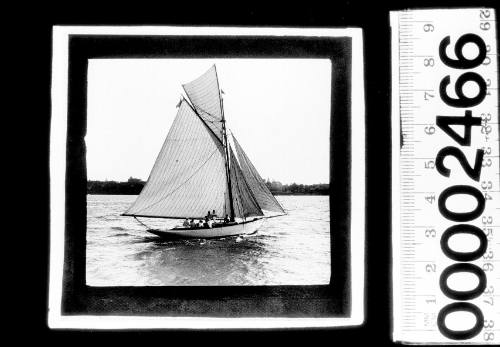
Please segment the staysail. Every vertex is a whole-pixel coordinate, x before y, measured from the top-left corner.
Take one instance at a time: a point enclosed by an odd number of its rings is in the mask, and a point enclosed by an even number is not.
[[[176,218],[200,218],[215,209],[217,214],[222,215],[229,213],[226,209],[229,205],[227,199],[227,182],[225,172],[225,160],[223,146],[195,113],[187,102],[183,99],[177,114],[155,163],[145,186],[132,206],[123,215],[153,217]]]
[[[188,83],[183,85],[184,90],[199,116],[202,118],[205,123],[214,133],[220,141],[223,141],[223,131],[222,127],[223,115],[218,79],[215,64],[210,69],[201,76],[194,80]]]
[[[258,203],[250,190],[250,189],[239,166],[232,149],[230,147],[230,158],[231,176],[234,204],[235,216],[241,218],[246,218],[252,216],[262,216],[264,215]]]
[[[236,139],[233,134],[233,141],[236,148],[236,152],[238,156],[239,162],[243,176],[247,183],[260,208],[267,211],[284,214],[286,213],[283,208],[269,190],[265,183],[249,159]]]

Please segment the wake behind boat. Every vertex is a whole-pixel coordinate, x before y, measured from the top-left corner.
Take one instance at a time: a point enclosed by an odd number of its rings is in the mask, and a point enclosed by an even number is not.
[[[185,225],[166,230],[148,229],[148,231],[160,237],[173,238],[213,238],[255,233],[262,224],[264,218],[275,216],[284,215],[285,211],[269,190],[233,134],[228,139],[223,104],[215,64],[205,74],[183,86],[187,99],[183,96],[177,106],[178,111],[144,188],[129,209],[121,215],[127,216],[157,218],[188,219],[202,221],[197,225]]]

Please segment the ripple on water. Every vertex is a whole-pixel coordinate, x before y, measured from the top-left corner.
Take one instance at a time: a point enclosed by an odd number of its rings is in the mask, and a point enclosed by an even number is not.
[[[119,215],[134,201],[135,196],[89,196],[87,205],[88,215],[87,250],[87,280],[89,285],[150,285],[154,286],[171,285],[255,285],[328,284],[330,276],[329,198],[320,196],[278,196],[277,198],[288,211],[288,215],[267,220],[256,234],[243,237],[230,237],[223,239],[177,240],[165,241],[147,233],[141,225],[131,218]],[[147,219],[146,223],[153,227],[172,227],[177,221]]]
[[[131,234],[127,233],[119,233],[115,234],[109,236],[111,237],[119,237],[128,236],[132,236]]]

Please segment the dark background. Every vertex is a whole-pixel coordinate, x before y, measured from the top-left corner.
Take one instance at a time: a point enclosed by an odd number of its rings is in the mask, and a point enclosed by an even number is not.
[[[8,166],[8,181],[13,191],[6,194],[9,207],[15,211],[13,216],[4,212],[4,219],[12,222],[12,227],[4,230],[3,249],[13,252],[1,268],[10,276],[1,283],[10,293],[2,296],[7,307],[14,307],[11,313],[4,312],[7,332],[14,333],[17,342],[33,338],[37,344],[47,341],[71,343],[88,343],[101,342],[118,345],[125,340],[135,345],[149,346],[151,336],[163,345],[184,345],[196,338],[197,344],[226,343],[233,345],[265,343],[270,340],[275,344],[284,345],[293,342],[324,345],[365,344],[384,345],[391,344],[391,309],[390,183],[390,44],[389,11],[408,8],[485,6],[494,7],[497,1],[422,1],[395,1],[391,3],[362,1],[331,1],[330,6],[309,1],[274,5],[269,2],[259,5],[255,2],[232,2],[228,4],[207,1],[200,5],[190,2],[167,2],[157,3],[145,1],[78,2],[68,1],[58,5],[19,3],[14,10],[7,4],[3,6],[3,45],[2,55],[7,61],[2,70],[4,76],[12,77],[12,82],[3,84],[10,109],[3,108],[3,119],[20,121],[19,132],[4,124],[2,128],[4,137],[9,137],[8,156],[3,160]],[[364,32],[367,150],[367,201],[365,311],[365,323],[359,327],[334,329],[219,332],[160,331],[150,332],[50,331],[47,326],[49,230],[49,165],[51,54],[52,25],[81,25],[129,24],[320,27],[361,27]]]

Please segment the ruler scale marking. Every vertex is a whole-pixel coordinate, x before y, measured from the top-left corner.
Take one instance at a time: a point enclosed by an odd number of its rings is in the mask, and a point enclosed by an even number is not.
[[[443,307],[456,301],[444,295],[439,286],[439,279],[444,269],[457,262],[443,255],[439,241],[445,230],[459,223],[441,217],[438,207],[438,198],[447,186],[466,185],[489,197],[480,216],[468,223],[484,231],[497,230],[500,217],[496,217],[500,202],[499,180],[498,115],[498,82],[496,60],[489,58],[479,65],[468,69],[459,69],[448,66],[443,62],[439,52],[439,44],[445,37],[450,36],[450,44],[445,53],[456,60],[453,49],[462,35],[471,33],[480,37],[490,48],[485,57],[496,56],[495,12],[490,9],[457,9],[453,10],[423,10],[391,12],[393,51],[393,102],[393,236],[394,340],[410,343],[472,343],[493,344],[499,342],[498,326],[500,326],[499,304],[489,305],[483,302],[495,297],[486,293],[487,288],[494,288],[500,292],[500,282],[491,269],[500,262],[499,236],[492,231],[488,237],[488,258],[481,257],[469,263],[484,269],[487,286],[484,293],[468,301],[478,307],[484,316],[485,324],[480,331],[470,338],[457,340],[455,335],[444,336],[437,326],[437,317]],[[446,74],[450,76],[449,95],[455,98],[460,96],[451,92],[459,77],[468,70],[488,79],[487,95],[481,103],[467,108],[451,107],[441,99],[440,82]],[[489,152],[484,154],[479,181],[473,181],[462,172],[456,158],[447,158],[444,162],[451,171],[450,177],[444,177],[436,169],[437,151],[447,146],[458,147],[471,163],[476,149],[488,148]],[[436,116],[464,116],[464,109],[471,109],[473,117],[481,117],[481,126],[473,126],[471,132],[471,145],[467,148],[454,142],[436,123]],[[488,188],[488,182],[496,182]],[[497,327],[489,327],[492,321]],[[453,206],[462,206],[452,201]]]

